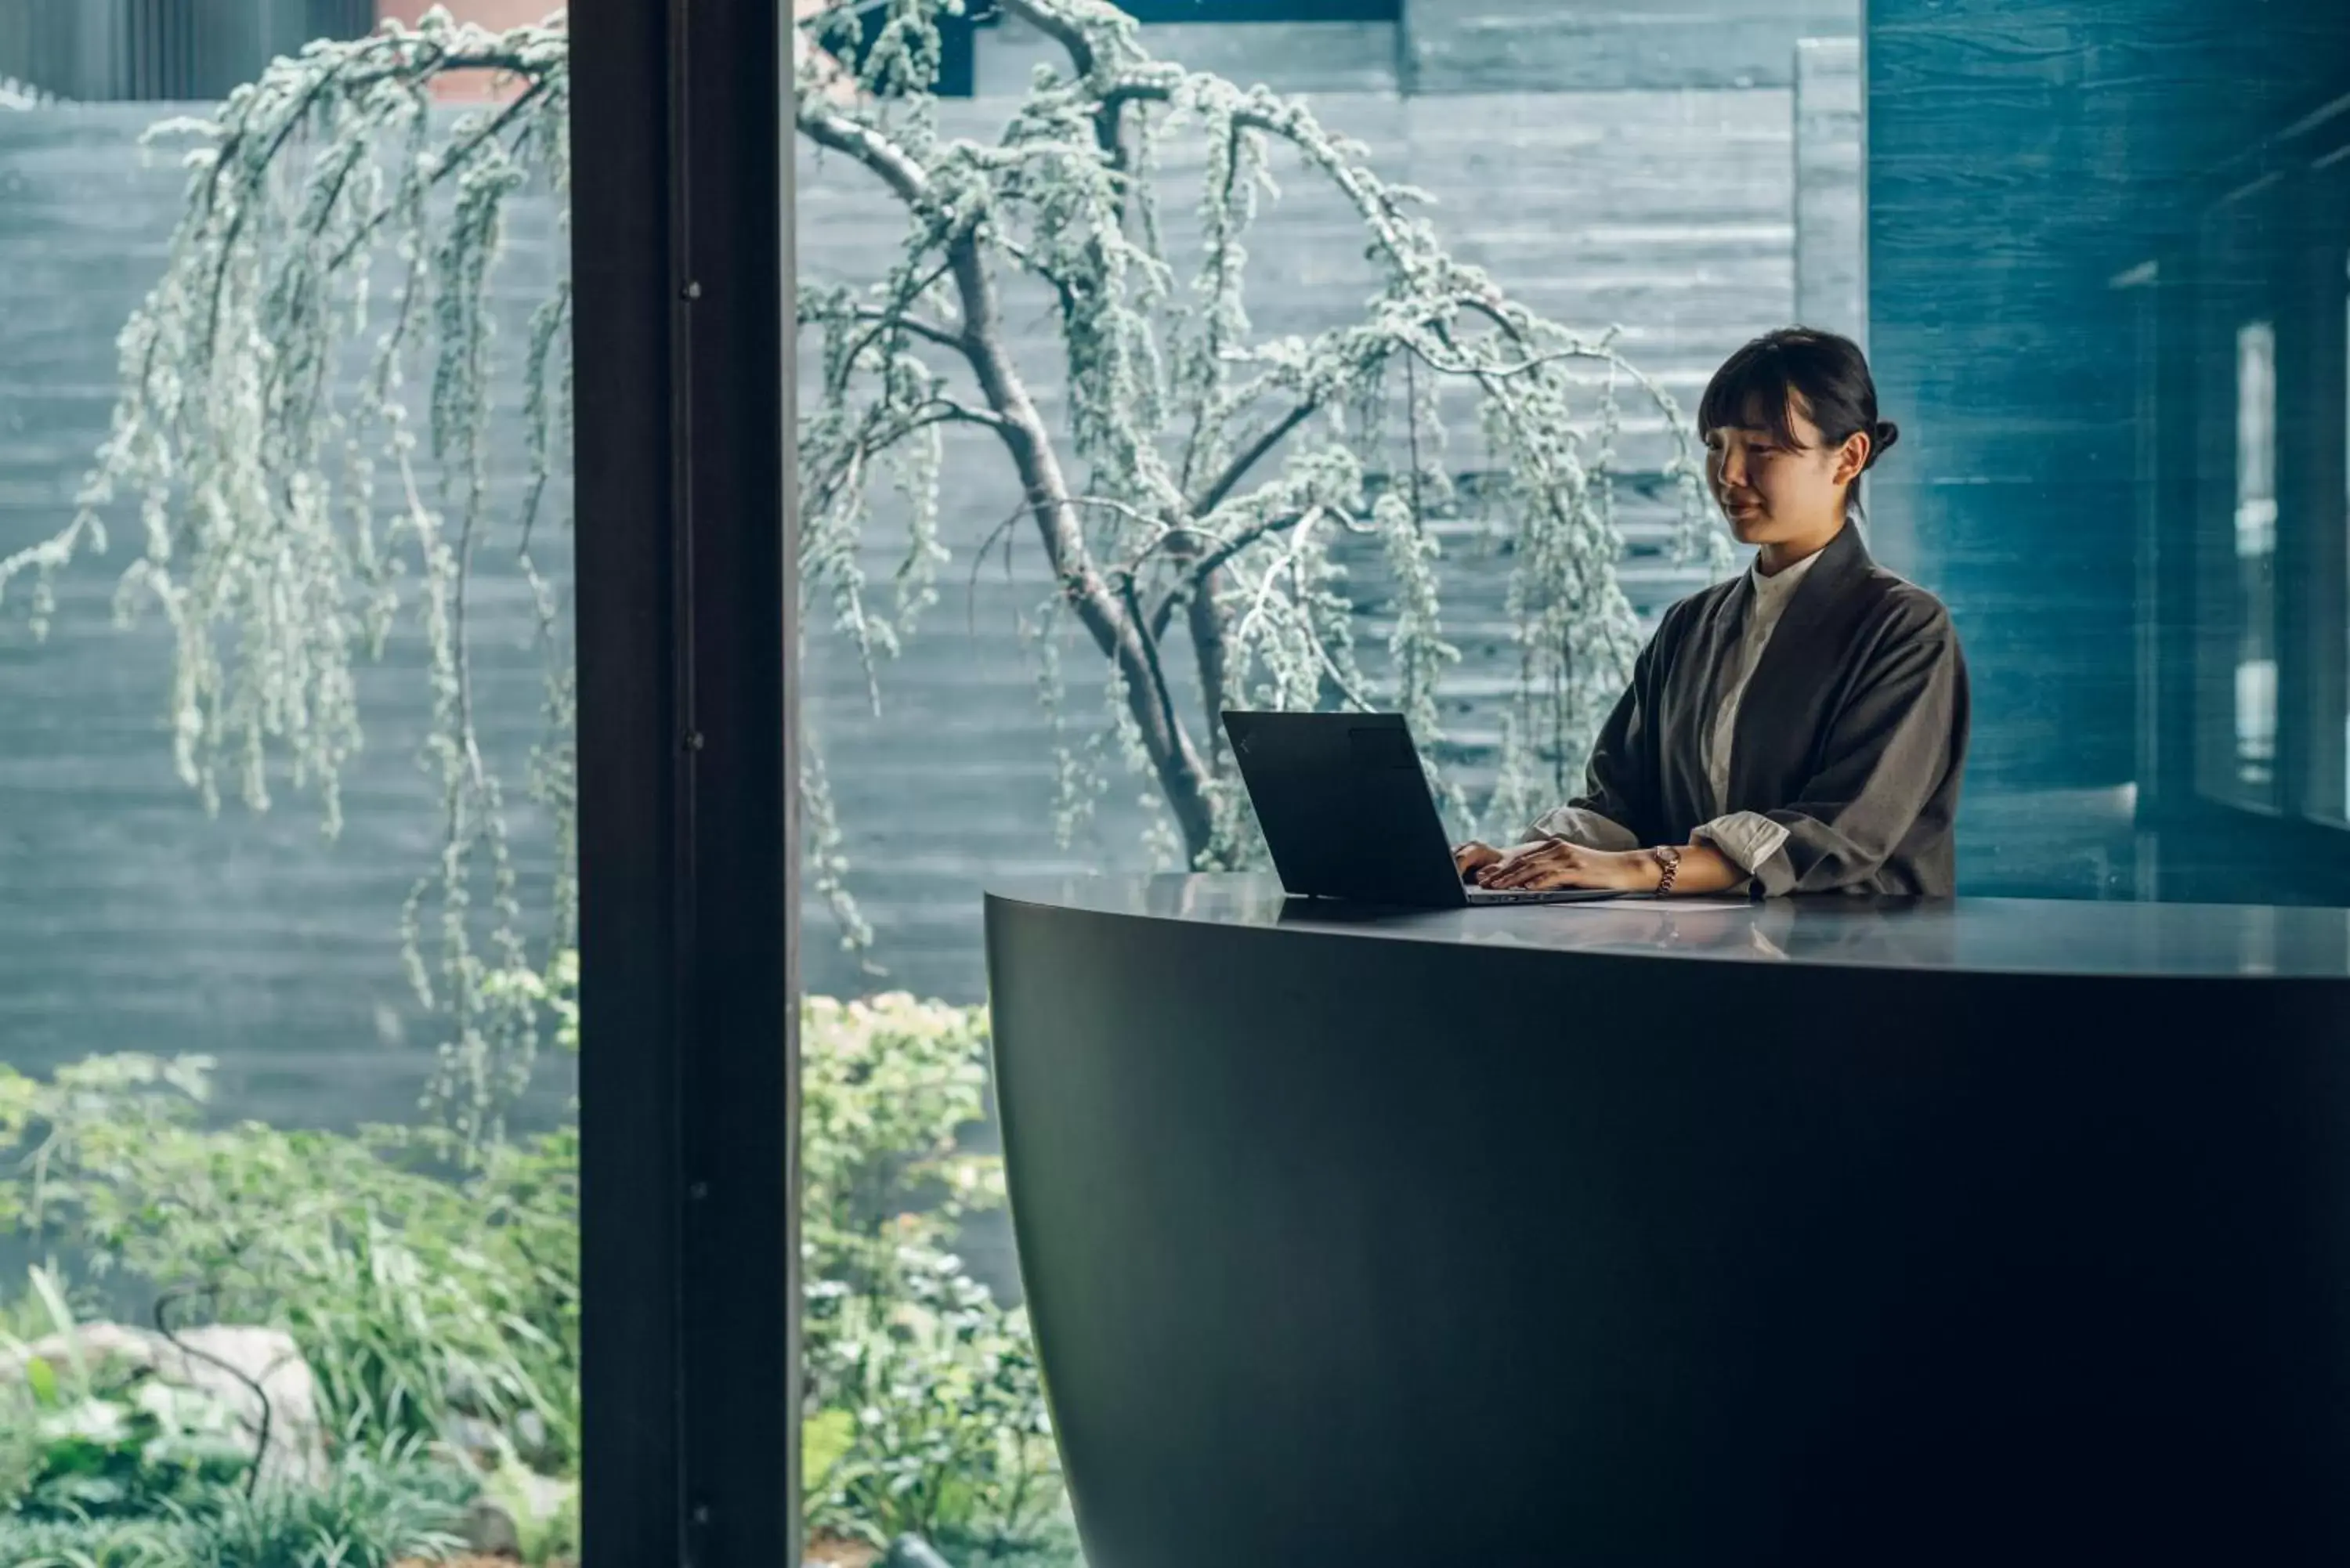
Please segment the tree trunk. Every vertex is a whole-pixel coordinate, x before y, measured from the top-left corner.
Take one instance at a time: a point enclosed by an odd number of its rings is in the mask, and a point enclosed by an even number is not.
[[[1083,530],[1046,427],[1003,346],[995,293],[976,241],[966,234],[950,243],[951,269],[961,299],[965,354],[992,410],[1000,418],[999,434],[1014,462],[1046,552],[1065,594],[1104,657],[1111,660],[1126,683],[1128,703],[1164,796],[1183,836],[1189,863],[1196,864],[1212,838],[1212,819],[1204,786],[1209,772],[1173,707],[1149,632],[1106,582],[1086,550]]]
[[[1222,714],[1231,701],[1227,691],[1228,664],[1225,639],[1225,620],[1217,597],[1224,576],[1220,568],[1204,575],[1187,607],[1187,621],[1198,670],[1210,738],[1211,762],[1221,763],[1223,753]]]

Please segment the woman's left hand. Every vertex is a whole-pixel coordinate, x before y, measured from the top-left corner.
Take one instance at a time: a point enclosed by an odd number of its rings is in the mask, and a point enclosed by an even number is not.
[[[1535,891],[1571,888],[1650,892],[1659,884],[1661,868],[1646,851],[1615,852],[1594,850],[1558,839],[1521,845],[1507,850],[1498,863],[1479,868],[1474,875],[1477,885],[1489,889]]]

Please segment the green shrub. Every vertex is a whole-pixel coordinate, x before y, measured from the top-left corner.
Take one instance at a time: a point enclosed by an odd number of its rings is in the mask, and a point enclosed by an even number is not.
[[[68,1350],[63,1358],[35,1355],[16,1336],[0,1337],[0,1349],[21,1366],[21,1377],[0,1388],[0,1427],[11,1435],[0,1463],[0,1501],[26,1520],[149,1518],[242,1482],[255,1461],[250,1441],[232,1408],[212,1394],[161,1382],[115,1358],[85,1358],[76,1346],[71,1314],[51,1274],[36,1268],[30,1295],[43,1304]]]
[[[415,1445],[403,1445],[340,1462],[324,1488],[271,1487],[247,1497],[241,1491],[227,1492],[210,1511],[182,1511],[173,1523],[174,1561],[190,1568],[385,1568],[403,1559],[448,1555],[462,1544],[457,1530],[475,1487],[463,1473],[427,1459]]]
[[[192,1302],[221,1320],[269,1324],[290,1332],[312,1367],[329,1431],[359,1447],[441,1443],[507,1450],[489,1483],[494,1495],[525,1471],[571,1474],[577,1456],[577,1129],[492,1146],[463,1165],[451,1138],[430,1129],[369,1128],[355,1136],[202,1124],[209,1064],[126,1054],[88,1060],[38,1081],[0,1067],[0,1150],[18,1153],[16,1179],[0,1181],[0,1226],[85,1259],[97,1277],[124,1273],[160,1288],[202,1286]],[[951,1250],[965,1220],[1003,1201],[1001,1162],[963,1145],[985,1113],[988,1051],[984,1012],[889,995],[852,1002],[808,999],[802,1033],[806,1487],[810,1526],[880,1543],[910,1531],[996,1555],[1033,1545],[1053,1532],[1062,1500],[1043,1391],[1024,1315],[996,1303]],[[507,1503],[542,1552],[565,1552],[576,1542],[576,1498],[536,1512]],[[0,1508],[26,1495],[46,1449],[17,1457],[0,1437]],[[569,1039],[573,971],[559,964],[530,997],[556,1012],[558,1037]],[[274,1493],[253,1503],[286,1514],[307,1494]],[[233,1512],[222,1507],[204,1516],[225,1530]]]
[[[804,1471],[809,1527],[881,1543],[909,1532],[998,1552],[1035,1542],[1062,1501],[1045,1398],[1024,1315],[998,1305],[948,1248],[964,1219],[1003,1199],[1000,1159],[968,1152],[961,1139],[984,1115],[989,1067],[985,1012],[889,994],[857,1002],[810,998],[804,1011],[801,1048],[805,1351],[809,1394]]]
[[[577,1438],[577,1130],[494,1148],[474,1169],[453,1168],[447,1139],[431,1130],[372,1128],[354,1137],[255,1125],[208,1129],[197,1122],[209,1091],[207,1061],[123,1055],[86,1060],[41,1082],[0,1066],[0,1148],[17,1147],[19,1179],[0,1185],[0,1228],[15,1227],[47,1247],[80,1251],[94,1276],[126,1272],[161,1289],[198,1288],[190,1303],[224,1321],[268,1324],[289,1331],[312,1366],[329,1429],[363,1441],[447,1438],[463,1417],[538,1435],[533,1461],[558,1469],[575,1460]]]
[[[1023,1314],[999,1307],[951,1255],[912,1253],[901,1261],[895,1291],[885,1298],[858,1296],[818,1281],[810,1287],[806,1331],[809,1381],[820,1407],[808,1425],[831,1437],[833,1453],[808,1490],[809,1524],[879,1542],[908,1533],[1000,1551],[1035,1541],[1061,1500],[1041,1384]]]
[[[454,1531],[474,1490],[463,1474],[429,1459],[413,1445],[346,1454],[322,1487],[264,1487],[248,1498],[242,1487],[213,1487],[185,1501],[175,1501],[150,1518],[0,1519],[0,1563],[14,1568],[384,1568],[412,1557],[437,1561],[462,1545]]]

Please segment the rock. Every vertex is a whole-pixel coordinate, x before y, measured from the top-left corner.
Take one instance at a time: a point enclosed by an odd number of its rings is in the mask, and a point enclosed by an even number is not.
[[[879,1549],[864,1540],[834,1535],[818,1530],[812,1533],[806,1543],[803,1568],[875,1568],[882,1554]]]
[[[474,1416],[461,1414],[449,1417],[442,1436],[450,1448],[464,1455],[483,1469],[495,1468],[504,1447],[504,1434],[494,1423]]]
[[[527,1469],[520,1469],[511,1473],[508,1479],[515,1499],[528,1518],[536,1522],[551,1521],[574,1501],[578,1485],[573,1480],[543,1475]]]
[[[907,1533],[893,1541],[882,1561],[882,1568],[951,1568],[950,1564],[920,1536]]]
[[[519,1530],[516,1521],[503,1506],[487,1499],[478,1499],[468,1508],[459,1532],[468,1551],[487,1556],[519,1558],[522,1553]]]
[[[0,1353],[0,1383],[20,1381],[30,1360],[39,1359],[67,1376],[77,1353],[90,1370],[142,1371],[167,1385],[200,1391],[231,1413],[257,1445],[262,1434],[265,1398],[267,1411],[267,1445],[259,1464],[263,1480],[322,1484],[329,1465],[315,1377],[291,1337],[278,1329],[225,1324],[201,1325],[178,1331],[178,1345],[156,1331],[100,1321],[51,1335],[18,1349]]]

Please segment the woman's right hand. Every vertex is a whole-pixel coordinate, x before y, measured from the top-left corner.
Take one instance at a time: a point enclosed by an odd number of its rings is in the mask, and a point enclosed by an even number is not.
[[[1452,854],[1458,874],[1464,883],[1472,883],[1478,871],[1486,867],[1499,864],[1504,857],[1503,852],[1479,841],[1471,841],[1454,847]]]

